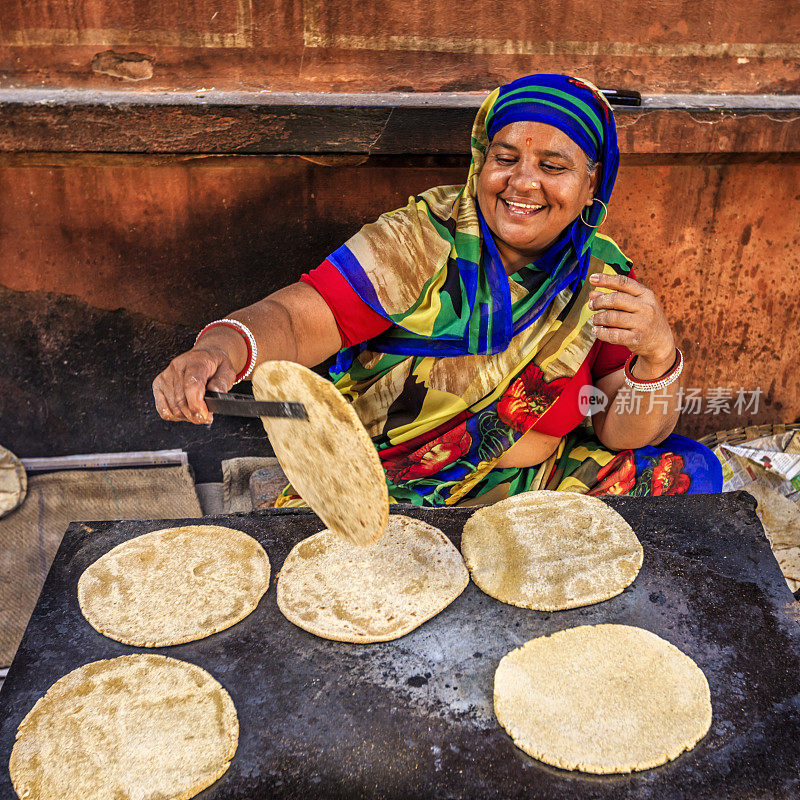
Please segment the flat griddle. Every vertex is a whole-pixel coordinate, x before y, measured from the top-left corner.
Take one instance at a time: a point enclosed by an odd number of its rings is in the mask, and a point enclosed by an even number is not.
[[[240,743],[228,773],[198,797],[249,800],[260,798],[615,798],[760,798],[796,800],[800,793],[800,616],[754,512],[755,501],[747,493],[651,498],[603,498],[633,526],[644,546],[644,565],[634,584],[615,598],[593,606],[556,613],[540,613],[501,604],[471,584],[448,609],[398,641],[358,646],[323,640],[295,627],[280,614],[275,599],[276,574],[293,544],[324,527],[310,511],[286,509],[192,520],[74,523],[68,528],[0,696],[0,797],[15,797],[6,767],[18,723],[52,683],[72,669],[91,661],[144,651],[107,639],[93,630],[80,614],[76,592],[79,575],[96,559],[122,541],[162,527],[199,522],[225,525],[250,533],[267,549],[274,571],[270,587],[256,611],[234,627],[197,642],[150,650],[197,664],[210,672],[231,694],[240,718]],[[695,749],[663,767],[623,776],[590,776],[549,767],[520,752],[496,721],[492,709],[493,674],[502,655],[531,638],[576,625],[610,622],[642,626],[671,642],[698,662],[710,684],[714,714],[711,730]],[[421,509],[404,506],[391,509],[438,525],[458,546],[469,509]]]

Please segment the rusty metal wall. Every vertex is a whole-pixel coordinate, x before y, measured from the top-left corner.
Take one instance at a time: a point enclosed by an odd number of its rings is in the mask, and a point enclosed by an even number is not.
[[[5,310],[2,316],[0,442],[24,455],[85,451],[87,437],[101,449],[141,449],[143,438],[152,446],[197,445],[197,434],[155,421],[149,398],[149,380],[202,324],[290,282],[314,266],[361,225],[431,185],[463,181],[467,163],[459,159],[372,159],[360,164],[339,158],[324,166],[299,157],[18,156],[0,159],[0,289]],[[794,421],[800,414],[796,354],[800,348],[798,284],[800,277],[800,229],[798,215],[799,161],[703,163],[691,158],[654,163],[635,158],[622,165],[605,232],[614,237],[635,263],[638,277],[660,296],[687,359],[687,385],[701,389],[705,398],[716,389],[763,391],[758,413],[705,413],[685,415],[678,430],[693,435],[755,422]],[[81,428],[54,414],[54,407],[81,404],[81,392],[90,386],[95,414],[83,415]],[[205,432],[199,437],[208,445],[221,444]],[[118,415],[120,403],[134,409],[123,418]],[[67,360],[59,358],[62,341],[70,352]]]
[[[798,93],[800,85],[800,4],[791,0],[710,0],[701,4],[684,0],[625,0],[603,3],[576,0],[532,5],[510,0],[463,0],[458,4],[432,3],[428,0],[374,0],[356,3],[340,0],[183,0],[180,4],[153,0],[76,0],[67,4],[43,0],[4,0],[0,7],[0,86],[69,86],[101,89],[120,86],[136,89],[237,89],[295,91],[455,91],[488,89],[513,77],[530,72],[564,71],[599,82],[654,93],[687,92]]]

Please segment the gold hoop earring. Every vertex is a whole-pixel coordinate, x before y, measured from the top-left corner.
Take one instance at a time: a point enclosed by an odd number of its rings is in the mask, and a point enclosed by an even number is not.
[[[593,226],[588,224],[583,216],[582,211],[579,216],[582,222],[588,227],[596,230],[604,223],[608,215],[608,208],[604,202],[598,198],[594,197],[592,202],[599,202],[603,207],[604,213],[602,218],[598,224]]]

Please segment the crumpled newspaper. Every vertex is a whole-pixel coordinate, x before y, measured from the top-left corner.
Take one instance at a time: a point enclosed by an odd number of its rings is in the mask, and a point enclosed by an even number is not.
[[[715,446],[714,451],[723,466],[723,491],[732,491],[746,488],[748,484],[755,482],[776,490],[796,503],[800,500],[800,431],[791,431],[764,437],[738,445],[725,443]]]

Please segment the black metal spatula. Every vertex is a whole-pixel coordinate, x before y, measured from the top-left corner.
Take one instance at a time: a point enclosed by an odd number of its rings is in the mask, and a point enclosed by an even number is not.
[[[273,417],[303,419],[309,419],[304,404],[296,402],[281,402],[259,401],[248,395],[207,391],[204,397],[205,403],[210,411],[225,415],[249,417]]]

